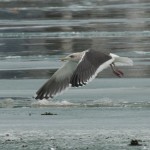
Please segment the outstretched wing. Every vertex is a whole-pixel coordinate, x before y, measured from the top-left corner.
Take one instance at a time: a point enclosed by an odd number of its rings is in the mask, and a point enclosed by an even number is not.
[[[69,88],[70,79],[73,73],[77,66],[77,63],[75,62],[70,61],[66,63],[63,67],[56,71],[50,79],[35,93],[37,94],[35,98],[35,99],[39,99],[41,100],[45,98],[45,99],[52,98],[53,98],[53,96],[61,92],[67,88],[68,86]]]
[[[101,71],[109,66],[114,60],[115,59],[110,56],[111,55],[107,55],[101,52],[92,50],[87,50],[89,51],[85,51],[85,52],[84,56],[83,56],[78,64],[78,65],[71,78],[70,82],[72,86],[72,87],[76,87],[84,85],[90,80],[91,80]]]

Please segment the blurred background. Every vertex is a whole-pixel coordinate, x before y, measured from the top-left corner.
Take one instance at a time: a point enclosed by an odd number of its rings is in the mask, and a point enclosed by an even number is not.
[[[86,149],[93,150],[101,149],[106,150],[150,150],[150,110],[150,15],[150,0],[0,0],[0,150],[40,150],[76,150]],[[71,88],[66,92],[52,100],[35,101],[33,97],[37,91],[63,63],[59,59],[70,53],[86,50],[90,48],[105,52],[111,52],[124,57],[130,57],[134,62],[134,66],[118,66],[124,73],[124,78],[120,79],[113,74],[110,67],[100,73],[96,79],[85,87],[77,88]],[[130,141],[138,139],[139,145],[130,147]],[[42,116],[46,113],[52,113],[52,116]]]
[[[85,50],[91,48],[102,51],[115,53],[122,56],[131,57],[134,61],[134,66],[132,67],[122,66],[121,68],[125,73],[125,77],[150,77],[150,49],[149,51],[150,43],[150,1],[148,0],[103,0],[47,0],[0,0],[0,79],[7,79],[42,78],[48,78],[56,69],[62,65],[58,58],[69,53]],[[112,77],[111,71],[107,69],[98,77]]]

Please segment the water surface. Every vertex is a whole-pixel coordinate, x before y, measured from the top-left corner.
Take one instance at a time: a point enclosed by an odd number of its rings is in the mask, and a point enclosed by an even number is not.
[[[149,48],[150,32],[150,4],[149,0],[129,0],[125,1],[117,0],[80,0],[76,1],[72,0],[42,0],[37,1],[31,0],[15,1],[17,0],[1,0],[0,5],[0,101],[0,149],[37,149],[50,150],[75,149],[89,149],[118,150],[122,149],[131,150],[146,150],[150,149],[149,109],[150,105],[150,97],[149,93],[150,89],[150,52]],[[63,94],[55,97],[53,101],[35,101],[33,97],[36,91],[63,63],[59,61],[60,58],[72,52],[82,51],[90,48],[105,52],[111,52],[123,56],[130,57],[134,62],[134,66],[118,66],[124,73],[124,78],[119,79],[114,76],[109,68],[99,74],[97,78],[87,86],[79,88],[71,88]],[[143,146],[129,147],[130,139],[138,139]],[[58,114],[51,116],[40,116],[46,112],[50,112]]]

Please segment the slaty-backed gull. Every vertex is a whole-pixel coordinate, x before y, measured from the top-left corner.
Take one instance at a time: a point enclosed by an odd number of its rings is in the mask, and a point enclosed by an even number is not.
[[[117,69],[115,65],[116,62],[124,63],[128,65],[132,65],[134,63],[133,62],[130,58],[126,57],[121,57],[117,55],[110,53],[111,54],[106,54],[99,51],[91,50],[86,50],[85,51],[71,54],[60,60],[64,61],[68,61],[61,68],[57,70],[47,82],[36,92],[36,96],[35,99],[41,99],[39,100],[53,98],[56,94],[60,93],[69,87],[77,87],[85,85],[90,81],[92,81],[97,75],[100,72],[106,68],[110,66],[114,74],[118,76],[118,77],[122,77],[123,76],[123,72]]]

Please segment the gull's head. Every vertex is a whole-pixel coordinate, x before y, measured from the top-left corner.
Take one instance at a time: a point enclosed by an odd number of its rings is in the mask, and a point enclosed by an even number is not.
[[[74,61],[78,62],[81,58],[82,57],[82,53],[73,53],[63,58],[61,58],[61,61]]]

